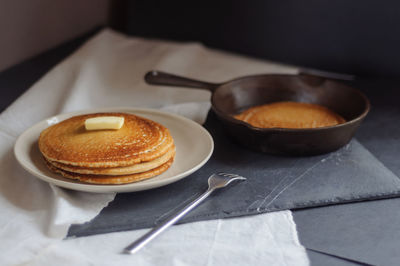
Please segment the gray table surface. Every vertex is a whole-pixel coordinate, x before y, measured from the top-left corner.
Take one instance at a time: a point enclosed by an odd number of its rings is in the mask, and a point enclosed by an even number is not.
[[[392,199],[339,205],[321,208],[306,209],[292,212],[297,225],[301,242],[308,248],[335,255],[339,257],[347,258],[374,265],[398,265],[400,260],[400,199]],[[365,79],[355,82],[370,98],[372,105],[371,111],[355,137],[379,160],[396,175],[400,177],[400,165],[399,161],[400,147],[400,105],[398,101],[400,94],[397,80],[369,80]],[[320,256],[313,256],[311,260],[316,265],[324,265],[324,258]],[[329,248],[320,249],[321,245]],[[323,243],[330,243],[324,246]]]

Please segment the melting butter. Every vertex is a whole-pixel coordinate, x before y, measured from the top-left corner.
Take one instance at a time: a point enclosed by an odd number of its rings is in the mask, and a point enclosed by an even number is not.
[[[119,129],[123,126],[124,122],[124,117],[110,116],[101,116],[99,117],[89,118],[85,120],[85,126],[86,130],[96,130],[115,129]]]

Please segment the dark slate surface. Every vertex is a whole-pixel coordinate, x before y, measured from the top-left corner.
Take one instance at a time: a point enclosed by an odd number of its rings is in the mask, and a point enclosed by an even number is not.
[[[400,180],[361,145],[355,140],[338,151],[320,156],[308,157],[278,157],[250,151],[230,141],[227,137],[215,115],[211,112],[206,122],[205,126],[213,136],[215,143],[214,153],[209,162],[198,171],[185,179],[169,186],[149,191],[121,194],[92,221],[81,225],[75,225],[70,228],[69,236],[80,236],[142,228],[151,227],[158,223],[167,217],[173,209],[179,207],[182,203],[206,189],[207,179],[211,174],[219,171],[239,174],[245,176],[248,180],[233,187],[222,190],[183,219],[180,223],[202,220],[248,215],[279,210],[321,206],[340,203],[381,198],[393,197],[400,194]]]

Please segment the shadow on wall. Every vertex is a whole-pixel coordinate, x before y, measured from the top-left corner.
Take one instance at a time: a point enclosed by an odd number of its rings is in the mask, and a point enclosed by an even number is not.
[[[62,0],[54,1],[50,0],[26,1],[2,0],[0,3],[0,31],[1,35],[0,48],[0,71],[5,69],[20,62],[78,36],[92,29],[96,26],[107,24],[108,14],[109,0]]]

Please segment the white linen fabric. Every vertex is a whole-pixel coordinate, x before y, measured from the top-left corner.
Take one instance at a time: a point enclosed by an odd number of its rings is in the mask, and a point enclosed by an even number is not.
[[[299,243],[294,222],[290,211],[286,211],[232,219],[205,221],[175,226],[140,252],[132,256],[120,254],[120,250],[146,230],[139,230],[72,239],[64,239],[71,224],[90,221],[114,198],[116,194],[98,194],[70,191],[53,186],[37,179],[25,171],[17,163],[12,151],[15,140],[26,129],[41,120],[60,113],[102,107],[139,107],[156,108],[186,116],[200,123],[204,122],[210,103],[210,93],[202,90],[146,85],[142,77],[148,70],[157,69],[199,79],[220,82],[248,74],[267,73],[297,73],[294,68],[238,56],[206,48],[197,43],[179,43],[130,37],[105,29],[88,41],[82,47],[55,67],[21,96],[0,115],[0,265],[124,265],[131,263],[138,265],[247,265],[261,264],[276,265],[309,265],[304,247]]]

